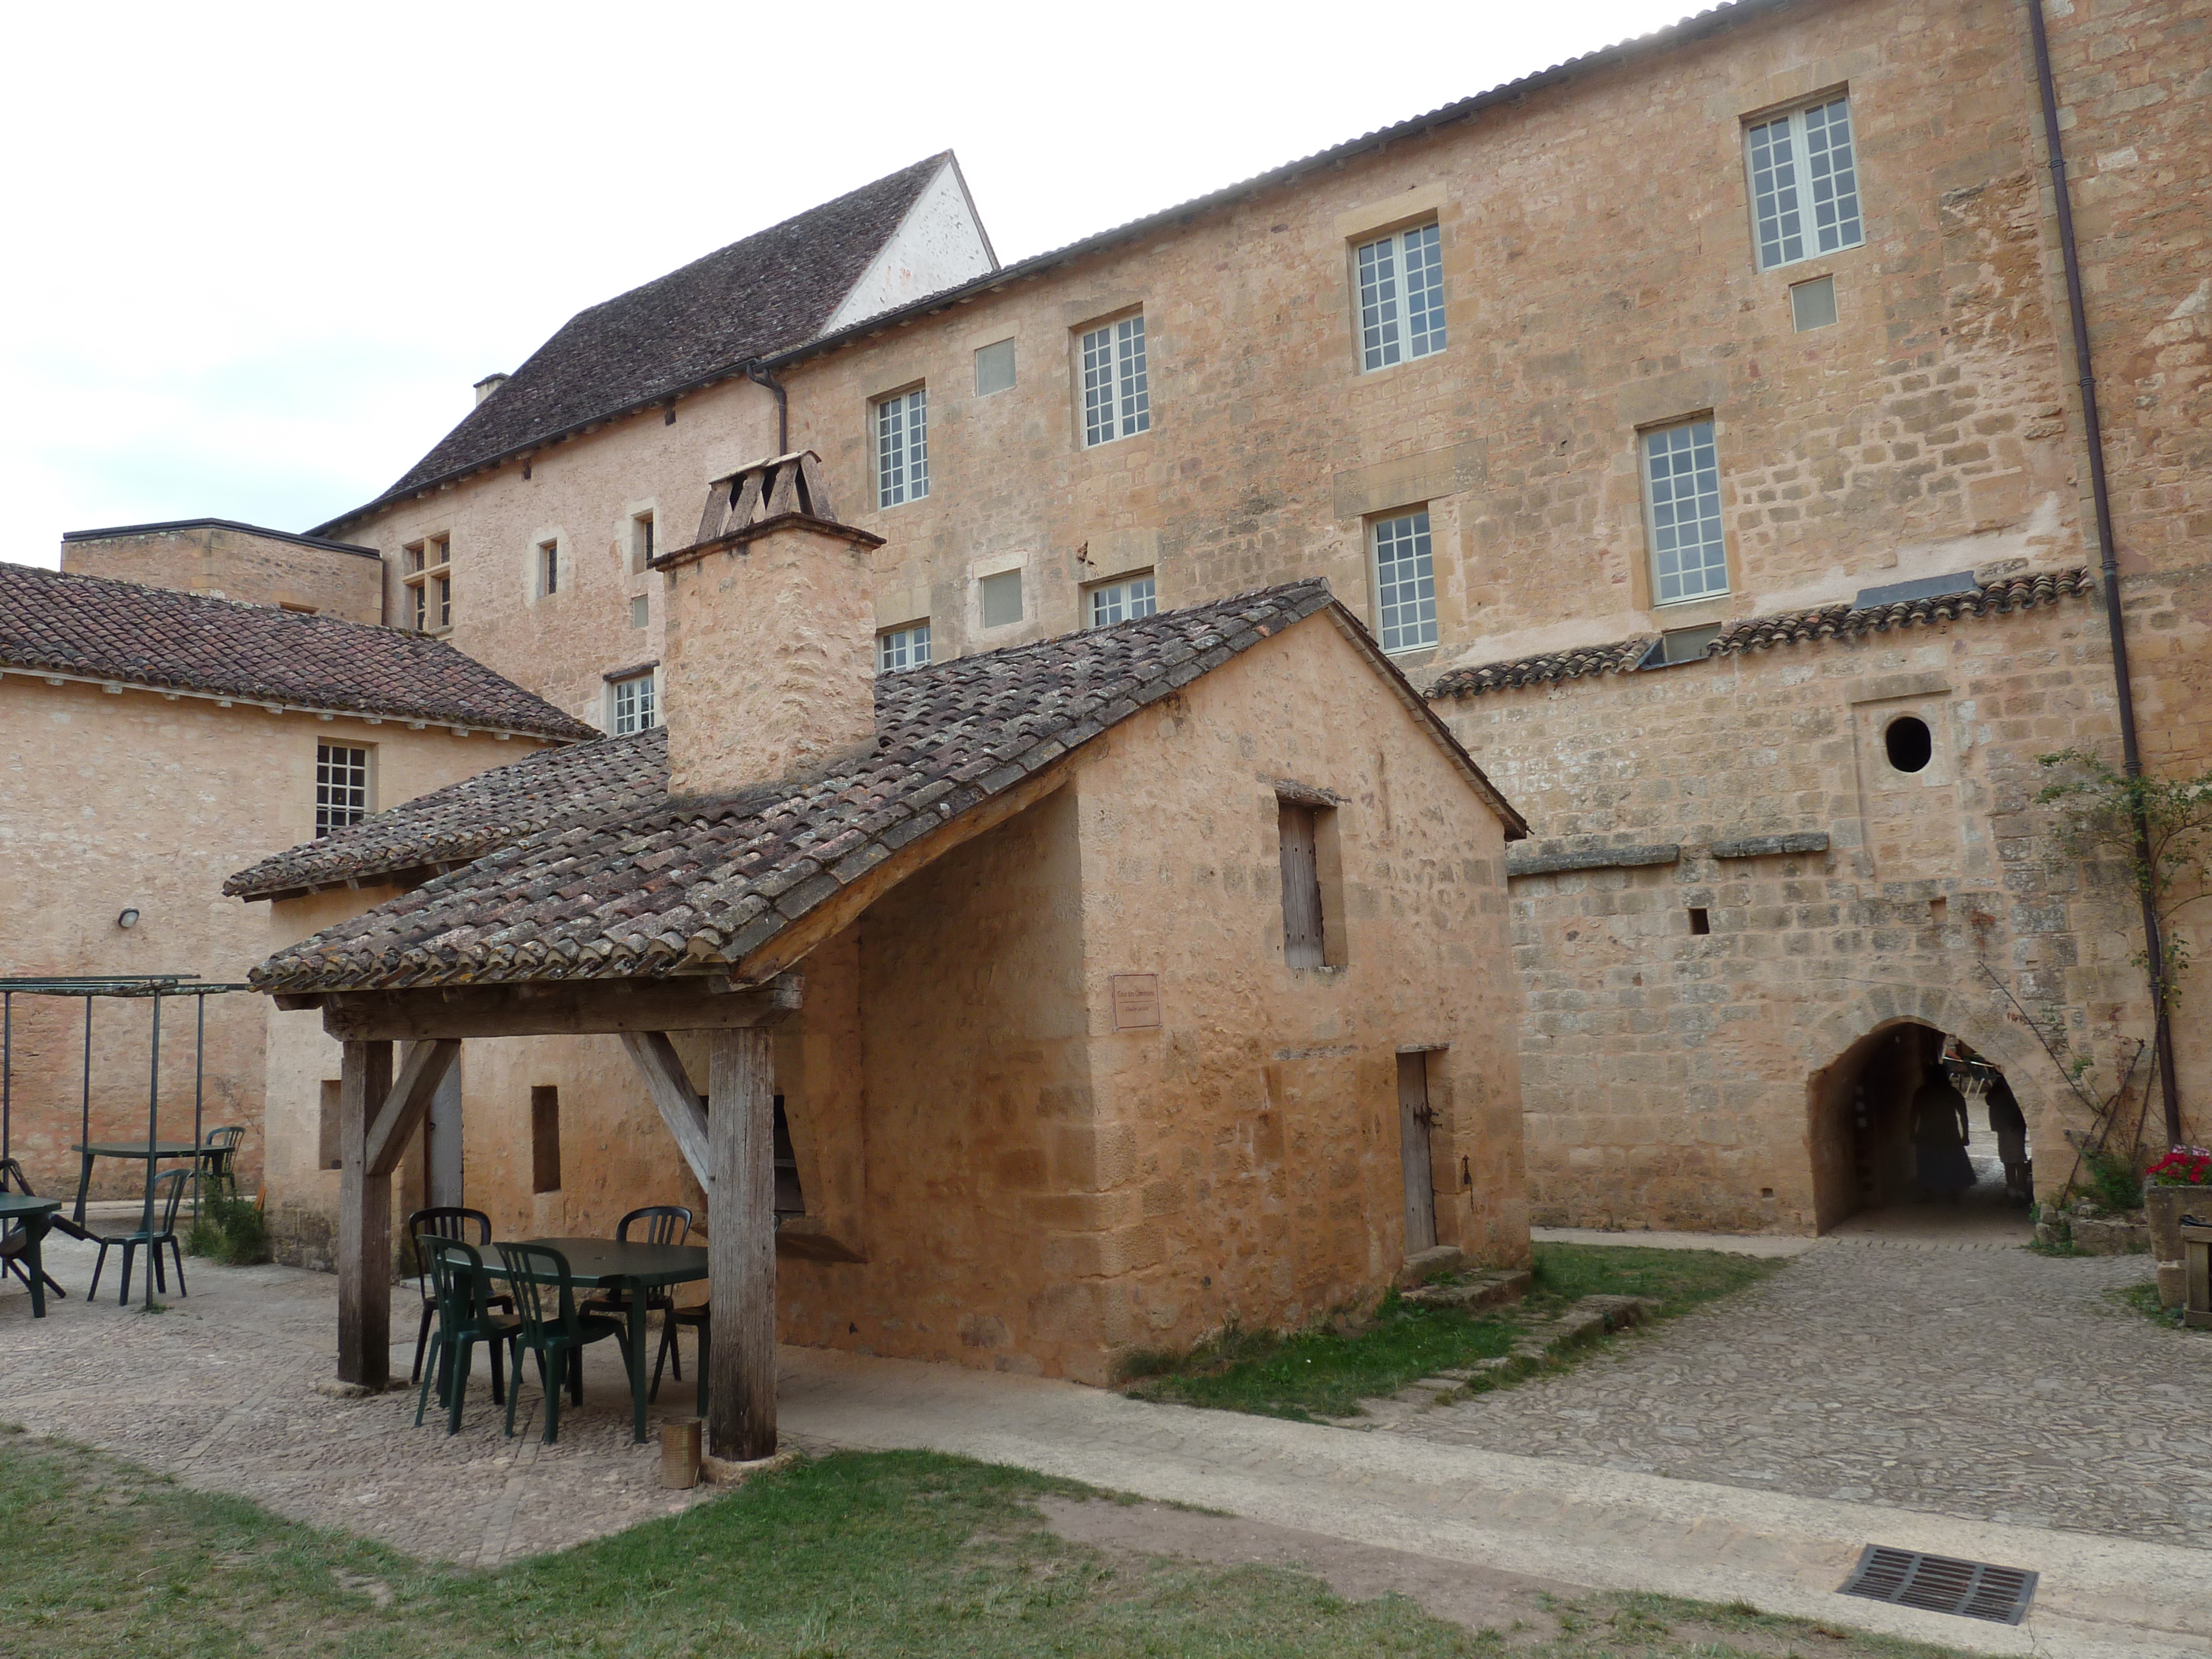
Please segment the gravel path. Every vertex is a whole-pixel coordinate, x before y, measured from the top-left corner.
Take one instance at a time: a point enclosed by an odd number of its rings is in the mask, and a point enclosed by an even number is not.
[[[1452,1406],[1394,1413],[1377,1429],[1439,1441],[1742,1487],[2212,1548],[2212,1334],[2165,1332],[2104,1294],[2150,1277],[2147,1258],[2045,1258],[2016,1249],[1965,1249],[1828,1240],[1751,1290],[1643,1334],[1631,1334],[1571,1373]]]

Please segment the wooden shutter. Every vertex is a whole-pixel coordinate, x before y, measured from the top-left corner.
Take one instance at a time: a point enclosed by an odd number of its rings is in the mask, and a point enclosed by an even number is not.
[[[1316,855],[1316,809],[1284,801],[1280,805],[1279,837],[1285,932],[1285,961],[1291,968],[1316,967],[1323,964],[1323,923]]]

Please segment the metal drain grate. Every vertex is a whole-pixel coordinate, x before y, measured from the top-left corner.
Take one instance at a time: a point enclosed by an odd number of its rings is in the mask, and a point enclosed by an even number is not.
[[[2020,1624],[2032,1600],[2039,1579],[2034,1571],[1929,1554],[1889,1547],[1869,1545],[1839,1593],[1945,1613],[2014,1625]]]

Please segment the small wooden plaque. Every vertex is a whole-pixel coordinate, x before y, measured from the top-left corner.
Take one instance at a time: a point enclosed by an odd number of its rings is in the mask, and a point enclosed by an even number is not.
[[[1110,976],[1115,1030],[1158,1028],[1161,1024],[1161,1009],[1158,974],[1127,974]]]

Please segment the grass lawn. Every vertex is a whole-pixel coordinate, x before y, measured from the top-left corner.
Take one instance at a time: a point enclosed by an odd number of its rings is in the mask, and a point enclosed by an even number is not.
[[[921,1453],[842,1454],[765,1479],[685,1512],[571,1551],[486,1572],[422,1564],[375,1544],[284,1521],[244,1500],[193,1492],[101,1454],[10,1434],[0,1438],[0,1528],[9,1569],[0,1578],[0,1650],[13,1659],[209,1659],[217,1656],[548,1656],[665,1659],[920,1659],[1042,1656],[1531,1656],[1533,1659],[1692,1659],[1696,1656],[1817,1654],[1838,1659],[1943,1659],[1939,1650],[1733,1610],[1595,1592],[1505,1632],[1474,1632],[1432,1618],[1400,1595],[1348,1603],[1304,1572],[1112,1555],[1052,1534],[1032,1505],[1040,1494],[1084,1490],[1020,1472]]]
[[[1129,1391],[1137,1397],[1306,1419],[1352,1415],[1362,1396],[1382,1396],[1443,1369],[1463,1368],[1480,1359],[1505,1355],[1524,1328],[1589,1294],[1626,1294],[1655,1297],[1661,1320],[1757,1282],[1785,1266],[1784,1261],[1699,1251],[1539,1243],[1534,1247],[1532,1291],[1522,1304],[1480,1315],[1406,1305],[1392,1291],[1370,1322],[1339,1321],[1291,1334],[1231,1332],[1186,1354],[1153,1354],[1139,1361]],[[1480,1380],[1473,1386],[1485,1391],[1572,1364],[1576,1355],[1565,1355]]]

